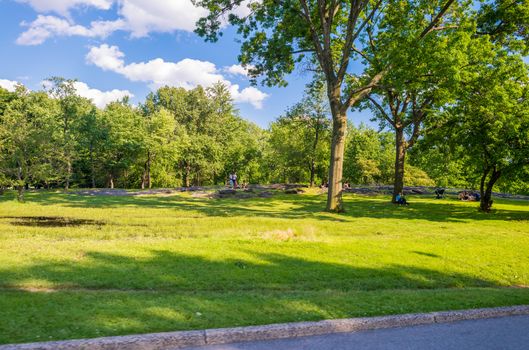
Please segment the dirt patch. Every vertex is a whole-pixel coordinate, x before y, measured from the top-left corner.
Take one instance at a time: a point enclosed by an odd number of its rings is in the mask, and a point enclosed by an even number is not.
[[[289,228],[286,230],[276,230],[264,232],[261,235],[262,238],[271,240],[282,241],[288,241],[296,238],[298,236],[297,235],[293,229]]]
[[[11,219],[10,224],[16,226],[39,227],[70,227],[88,225],[92,225],[101,226],[106,224],[100,221],[86,219],[82,219],[62,217],[41,216],[29,217],[20,216],[18,217],[3,217],[6,219]]]

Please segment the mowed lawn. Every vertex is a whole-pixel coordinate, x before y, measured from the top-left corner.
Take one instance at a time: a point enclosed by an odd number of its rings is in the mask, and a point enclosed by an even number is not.
[[[343,214],[324,213],[325,194],[279,195],[269,198],[231,199],[196,198],[189,195],[125,197],[95,196],[44,192],[28,194],[26,204],[16,203],[13,192],[0,197],[0,343],[26,342],[151,332],[197,329],[416,312],[523,304],[529,304],[529,201],[495,200],[493,214],[478,213],[476,203],[463,203],[454,199],[436,200],[428,196],[410,196],[411,207],[399,207],[388,203],[389,198],[345,195],[347,212]]]

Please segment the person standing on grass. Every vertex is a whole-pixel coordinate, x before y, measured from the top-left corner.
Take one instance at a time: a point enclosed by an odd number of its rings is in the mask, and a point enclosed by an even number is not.
[[[237,180],[237,175],[235,171],[233,174],[233,188],[237,189],[236,188],[238,187]]]
[[[233,189],[234,187],[234,175],[235,174],[231,173],[229,175],[229,187]]]

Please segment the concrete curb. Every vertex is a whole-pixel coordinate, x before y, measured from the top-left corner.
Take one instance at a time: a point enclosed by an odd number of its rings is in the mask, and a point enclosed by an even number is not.
[[[172,349],[193,346],[199,346],[249,341],[266,340],[297,337],[359,331],[420,325],[499,317],[522,315],[529,315],[529,305],[521,305],[519,306],[490,308],[415,314],[410,314],[363,318],[328,320],[313,322],[303,322],[244,327],[158,333],[139,335],[106,337],[90,339],[22,344],[13,344],[0,346],[0,350],[143,350],[159,350]]]

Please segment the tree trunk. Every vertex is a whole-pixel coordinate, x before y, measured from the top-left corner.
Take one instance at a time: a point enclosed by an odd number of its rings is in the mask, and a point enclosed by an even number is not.
[[[329,174],[329,182],[327,204],[327,211],[342,212],[344,211],[342,197],[342,191],[343,161],[345,145],[345,139],[347,127],[347,119],[345,113],[341,114],[336,108],[332,108],[333,112],[333,131],[331,147],[331,154]]]
[[[150,151],[148,151],[147,166],[147,180],[146,178],[148,188],[151,189],[152,186],[151,181],[151,155]]]
[[[90,144],[89,153],[91,168],[91,182],[92,188],[94,188],[96,187],[95,178],[95,168],[93,156],[93,143],[91,142]]]
[[[311,159],[310,172],[310,187],[314,187],[315,169],[315,162],[313,158]]]
[[[17,200],[20,202],[24,202],[24,191],[23,176],[22,167],[19,161],[18,163],[17,180],[18,180],[17,187]]]
[[[109,188],[114,189],[114,178],[112,173],[109,174],[108,186]]]
[[[144,170],[141,177],[141,189],[144,190],[146,186],[147,178],[148,165],[148,161],[147,160],[144,164]]]
[[[185,186],[186,188],[190,187],[190,168],[189,164],[186,164],[185,167]]]
[[[394,179],[394,186],[392,200],[393,203],[396,203],[396,199],[397,195],[402,193],[404,185],[405,160],[406,152],[406,142],[404,139],[404,131],[402,127],[396,129],[396,151]]]
[[[67,170],[65,186],[65,190],[68,190],[70,186],[70,179],[72,171],[72,168],[71,161],[69,158],[67,161]]]
[[[492,205],[492,190],[494,185],[501,176],[501,171],[499,171],[494,167],[491,174],[489,181],[485,185],[486,179],[491,169],[485,169],[484,173],[481,179],[480,190],[480,210],[486,212],[490,212]]]
[[[19,184],[17,187],[17,198],[18,202],[24,202],[24,191],[25,187],[24,186]]]

